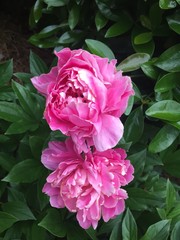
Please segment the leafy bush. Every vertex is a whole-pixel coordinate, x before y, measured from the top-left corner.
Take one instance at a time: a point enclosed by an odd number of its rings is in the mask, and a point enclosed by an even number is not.
[[[40,161],[41,153],[51,139],[64,140],[65,136],[58,131],[52,132],[43,118],[45,99],[37,93],[31,83],[30,78],[37,75],[48,72],[50,68],[42,59],[31,51],[29,60],[30,66],[30,73],[13,73],[13,61],[9,60],[0,64],[0,171],[1,180],[0,185],[0,239],[6,240],[13,239],[24,239],[28,240],[41,239],[95,240],[99,239],[116,240],[136,240],[163,239],[178,240],[180,233],[180,211],[179,182],[180,172],[179,151],[180,107],[179,99],[180,55],[180,45],[177,40],[180,30],[178,0],[154,0],[149,1],[141,0],[137,1],[111,0],[82,1],[76,0],[37,0],[34,5],[30,14],[30,26],[36,33],[29,38],[30,42],[39,47],[61,49],[65,47],[76,48],[83,48],[97,55],[111,59],[117,58],[118,62],[117,68],[122,70],[131,77],[134,85],[135,95],[130,98],[128,107],[122,119],[125,127],[124,136],[117,145],[127,150],[128,157],[135,168],[135,177],[132,183],[126,187],[129,197],[126,202],[126,212],[105,224],[102,220],[98,226],[97,230],[90,229],[84,230],[78,225],[74,215],[70,213],[65,209],[57,209],[50,207],[48,198],[42,193],[42,188],[49,172],[44,168]]]

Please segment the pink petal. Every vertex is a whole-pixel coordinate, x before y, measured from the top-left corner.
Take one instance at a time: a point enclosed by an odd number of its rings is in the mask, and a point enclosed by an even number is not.
[[[51,83],[55,83],[56,82],[56,78],[58,73],[58,69],[57,67],[53,67],[50,72],[46,74],[42,74],[42,75],[31,78],[32,83],[34,86],[39,92],[40,93],[45,96],[47,96],[48,92],[48,87]]]
[[[112,148],[117,145],[123,134],[123,126],[119,118],[118,118],[108,115],[105,114],[101,116],[101,119],[100,123],[102,124],[101,127],[100,131],[95,135],[93,137],[94,143],[97,150],[98,151],[104,151],[108,149]]]

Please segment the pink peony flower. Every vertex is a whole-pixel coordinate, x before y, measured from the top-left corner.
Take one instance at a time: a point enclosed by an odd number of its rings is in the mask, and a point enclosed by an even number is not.
[[[68,47],[58,52],[54,52],[58,58],[57,66],[52,68],[48,74],[44,74],[32,78],[32,83],[39,92],[46,97],[46,106],[44,116],[52,130],[59,130],[64,134],[71,137],[76,144],[79,153],[83,151],[85,152],[89,151],[89,147],[94,145],[98,151],[104,151],[115,146],[121,138],[123,134],[123,126],[119,118],[124,112],[127,107],[129,97],[134,93],[133,91],[130,77],[122,76],[122,71],[116,71],[116,60],[109,61],[107,58],[102,58],[92,54],[84,50],[70,50]]]
[[[50,202],[51,206],[58,208],[66,207],[71,212],[77,213],[76,217],[81,227],[87,229],[92,225],[95,230],[101,217],[106,222],[110,219],[115,217],[124,211],[125,205],[124,200],[128,198],[127,193],[122,187],[128,184],[133,178],[134,169],[129,160],[125,160],[126,154],[124,150],[119,148],[115,149],[112,149],[102,152],[97,151],[85,153],[83,156],[74,151],[74,144],[70,138],[64,143],[60,142],[50,142],[48,148],[43,151],[42,156],[42,162],[45,166],[47,168],[54,171],[47,177],[47,181],[43,188],[43,192],[50,196]]]

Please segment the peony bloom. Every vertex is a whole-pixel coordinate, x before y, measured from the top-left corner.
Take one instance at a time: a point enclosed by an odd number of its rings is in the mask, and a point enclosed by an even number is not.
[[[130,77],[122,76],[122,71],[116,71],[116,60],[109,61],[107,58],[102,58],[92,54],[84,50],[70,50],[69,47],[55,53],[58,59],[57,66],[52,68],[49,73],[34,77],[31,79],[34,86],[40,93],[46,97],[46,106],[44,116],[52,130],[59,130],[64,134],[71,137],[76,144],[79,153],[83,151],[88,153],[89,147],[94,145],[98,151],[104,151],[115,146],[121,138],[123,134],[123,126],[119,118],[124,112],[127,107],[129,97],[134,93],[133,91]]]
[[[102,215],[103,220],[106,222],[110,219],[115,217],[124,211],[125,205],[124,200],[128,198],[127,193],[122,187],[128,184],[133,178],[134,169],[129,160],[125,160],[126,154],[124,150],[119,148],[115,149],[112,149],[102,152],[95,151],[86,153],[83,155],[79,155],[74,149],[74,144],[71,139],[67,139],[65,143],[59,142],[50,142],[48,148],[43,151],[42,156],[42,162],[45,166],[47,168],[53,171],[47,178],[47,181],[43,188],[43,192],[50,196],[50,202],[51,206],[58,208],[66,207],[71,212],[77,213],[76,217],[81,227],[87,229],[92,225],[95,230],[96,227]]]

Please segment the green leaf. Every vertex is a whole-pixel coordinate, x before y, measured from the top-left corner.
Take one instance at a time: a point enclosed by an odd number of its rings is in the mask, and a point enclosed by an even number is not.
[[[43,171],[44,170],[40,163],[36,161],[31,159],[26,159],[28,160],[25,160],[16,164],[11,170],[7,176],[3,179],[2,180],[7,182],[24,183],[30,183],[40,178]]]
[[[168,219],[172,219],[178,217],[180,217],[180,202],[178,202],[172,210],[172,211],[169,212],[167,217]]]
[[[172,231],[170,240],[179,240],[180,232],[180,222],[177,222]]]
[[[167,161],[164,161],[164,170],[171,175],[175,177],[180,178],[180,166],[179,162],[180,150],[176,150],[178,151],[173,152],[170,157],[167,157],[169,158],[165,160]]]
[[[12,83],[12,87],[17,96],[20,103],[25,112],[32,118],[32,120],[36,119],[39,115],[37,111],[35,98],[33,98],[33,96],[29,90],[24,87],[20,84],[14,81]]]
[[[30,71],[33,75],[37,76],[35,75],[39,75],[43,73],[47,73],[48,71],[48,69],[44,61],[37,55],[31,51],[30,54]]]
[[[42,150],[44,142],[44,138],[41,136],[30,136],[29,139],[29,143],[32,153],[35,158],[40,159],[41,153],[42,155]]]
[[[159,79],[155,86],[155,92],[165,92],[170,90],[174,88],[178,85],[179,85],[179,81],[178,80],[180,77],[180,73],[169,73],[165,75]]]
[[[86,232],[87,231],[83,231],[85,230],[83,229],[78,225],[77,221],[68,221],[66,222],[67,234],[67,240],[78,240],[82,239],[85,240],[89,240],[89,238]]]
[[[113,53],[109,47],[103,43],[97,40],[90,39],[86,39],[85,41],[88,47],[92,53],[105,58],[105,57],[111,60],[111,59],[115,59],[115,57]]]
[[[167,240],[168,236],[169,236],[170,228],[170,220],[163,220],[161,221],[160,221],[150,226],[143,237],[139,240],[151,240],[151,239],[155,240],[164,239],[162,240]]]
[[[161,54],[159,58],[155,61],[154,65],[166,71],[171,72],[179,72],[180,70],[180,60],[179,62],[180,56],[180,44],[176,44],[165,51]]]
[[[150,143],[148,148],[150,152],[157,153],[162,151],[168,148],[175,140],[178,136],[179,134],[179,130],[170,125],[164,125],[152,140]]]
[[[89,235],[92,240],[98,240],[96,236],[96,231],[91,227],[87,229],[86,228],[86,233]]]
[[[151,107],[146,110],[146,115],[151,117],[158,118],[163,120],[174,121],[176,122],[180,120],[180,104],[177,102],[173,100],[162,100],[164,101],[157,102],[151,106]]]
[[[143,150],[139,152],[137,152],[129,156],[128,155],[128,159],[130,159],[131,163],[133,166],[135,171],[134,174],[135,178],[141,177],[142,172],[143,172],[146,161],[146,149]]]
[[[140,44],[144,44],[150,42],[152,39],[152,33],[150,32],[144,32],[140,34],[136,36],[135,36],[134,40],[134,44],[139,45]]]
[[[166,214],[168,214],[168,213],[172,208],[174,205],[176,201],[176,192],[174,187],[170,181],[169,182],[169,178],[167,181],[166,190]]]
[[[42,6],[43,8],[42,0],[36,0],[36,1],[33,8],[33,12],[35,23],[37,23],[41,17],[42,15]]]
[[[137,108],[131,112],[126,121],[124,127],[124,139],[125,137],[126,142],[131,142],[136,143],[140,138],[143,132],[144,126],[144,119],[142,107],[139,107]]]
[[[61,27],[61,25],[50,25],[44,28],[38,33],[36,35],[32,35],[35,36],[39,39],[41,39],[46,38],[51,36],[57,32],[58,32],[58,31]]]
[[[57,42],[60,44],[68,44],[73,43],[80,40],[82,38],[83,34],[83,32],[78,30],[71,30],[73,31],[64,32],[58,40]]]
[[[124,114],[127,116],[129,115],[133,107],[134,103],[134,96],[130,96],[128,102],[128,108],[127,106],[126,110]]]
[[[13,156],[10,154],[4,152],[0,152],[0,166],[7,171],[10,171],[16,162]]]
[[[10,122],[13,122],[21,120],[23,118],[27,117],[27,115],[25,114],[20,106],[14,103],[2,101],[0,103],[0,119],[3,119]]]
[[[26,83],[30,83],[30,78],[33,77],[32,74],[20,72],[15,73],[13,75],[19,79],[20,80],[21,80]]]
[[[120,223],[119,223],[115,225],[112,230],[109,240],[119,240],[119,235],[120,237],[121,233]]]
[[[105,35],[105,38],[108,38],[118,36],[123,34],[129,30],[132,26],[132,20],[128,14],[125,12],[123,11],[119,13],[119,18],[120,18],[118,22],[114,23],[107,31]]]
[[[113,21],[118,21],[119,19],[119,14],[115,14],[111,9],[106,3],[102,2],[102,0],[95,0],[95,1],[97,5],[99,10],[103,16]]]
[[[161,206],[163,201],[162,197],[155,193],[145,190],[135,187],[137,188],[128,188],[127,190],[129,198],[126,201],[127,206],[132,210],[138,211],[142,211],[150,209],[153,207],[157,207]]]
[[[122,223],[122,234],[123,240],[137,240],[137,225],[133,216],[130,210],[128,208],[125,215],[125,216]]]
[[[2,207],[3,211],[9,214],[10,214],[20,221],[29,220],[34,220],[36,219],[31,211],[25,202],[15,201],[11,202],[8,202],[2,205]]]
[[[1,218],[0,225],[0,233],[1,233],[12,226],[14,223],[18,221],[19,220],[15,217],[7,213],[1,211],[0,214],[0,220]]]
[[[44,2],[48,5],[48,9],[50,7],[60,7],[66,5],[67,5],[68,1],[69,0],[44,0]]]
[[[65,226],[61,212],[55,209],[53,209],[49,208],[47,214],[38,225],[44,228],[48,231],[55,236],[60,237],[65,237],[66,233],[66,229]]]
[[[37,224],[36,220],[32,225],[32,226],[30,230],[30,231],[27,232],[27,239],[30,240],[34,240],[36,239],[41,240],[45,240],[47,235],[46,234],[46,230],[37,225]]]
[[[2,86],[10,80],[13,74],[13,60],[9,60],[7,61],[6,61],[2,63],[0,63],[0,86]]]
[[[4,87],[0,87],[0,100],[3,101],[15,101],[16,99],[17,98],[12,90],[13,89],[9,86],[2,86]]]
[[[160,8],[158,2],[156,2],[153,4],[152,5],[149,11],[149,15],[152,29],[153,30],[157,29],[160,25],[162,21],[163,10]],[[154,17],[155,16],[157,17]]]
[[[146,53],[151,56],[152,56],[155,48],[155,45],[153,39],[152,40],[142,44],[136,44],[134,43],[134,39],[139,35],[143,33],[144,33],[145,29],[144,28],[136,27],[135,27],[132,32],[131,36],[132,42],[131,40],[132,44],[132,45],[135,51],[139,53]]]
[[[170,9],[175,8],[177,4],[175,0],[159,0],[159,4],[160,8],[165,9]]]
[[[108,20],[107,18],[102,15],[100,11],[99,10],[96,14],[95,18],[95,22],[97,31],[99,31],[107,24]]]
[[[180,34],[180,10],[175,12],[174,11],[173,15],[171,15],[167,17],[167,21],[170,28],[178,34]]]
[[[148,54],[144,53],[136,53],[134,54],[133,54],[129,56],[120,63],[117,67],[118,70],[122,70],[123,72],[127,72],[136,70],[140,68],[143,63],[147,62],[150,58],[150,56]]]
[[[159,75],[159,69],[153,65],[153,61],[148,61],[150,62],[147,62],[141,65],[141,68],[142,70],[146,75],[147,76],[152,79],[157,79]]]
[[[74,4],[69,12],[68,23],[71,30],[73,30],[77,24],[79,20],[80,13],[80,9],[78,5],[76,4]]]
[[[9,126],[5,133],[5,134],[10,135],[15,134],[19,134],[24,133],[28,131],[33,131],[38,128],[39,125],[31,121],[23,119],[20,120],[15,122],[14,122]]]

